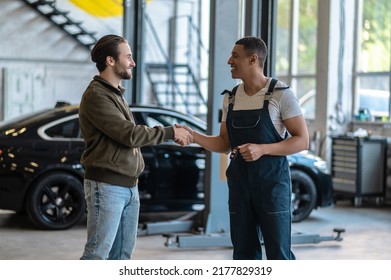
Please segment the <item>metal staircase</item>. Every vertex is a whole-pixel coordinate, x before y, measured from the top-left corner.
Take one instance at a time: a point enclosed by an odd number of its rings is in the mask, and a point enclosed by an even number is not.
[[[186,63],[178,63],[170,61],[162,46],[157,33],[147,13],[145,19],[150,32],[154,41],[154,49],[160,53],[161,58],[153,61],[161,61],[159,62],[150,62],[145,64],[145,70],[151,86],[151,90],[154,100],[158,105],[175,109],[200,118],[205,120],[207,111],[207,102],[202,94],[199,85],[201,79],[194,74],[199,66],[199,61],[193,61],[198,59],[198,56],[192,59],[190,54],[192,50],[196,48],[194,45],[189,46],[187,51],[189,54]],[[202,42],[198,41],[199,45]]]
[[[67,34],[89,50],[95,44],[97,40],[94,32],[89,32],[81,26],[82,22],[77,22],[72,19],[68,16],[69,12],[67,11],[62,11],[56,8],[55,4],[55,0],[20,0],[22,1],[52,22],[62,30],[66,32]]]
[[[146,73],[152,88],[153,95],[160,106],[173,108],[187,113],[203,119],[206,113],[206,102],[200,91],[198,84],[188,64],[160,64],[148,63],[146,66]]]

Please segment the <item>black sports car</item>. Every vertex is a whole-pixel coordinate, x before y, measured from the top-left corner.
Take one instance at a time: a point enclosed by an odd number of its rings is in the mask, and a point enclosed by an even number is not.
[[[78,223],[85,213],[85,205],[83,189],[83,167],[79,161],[84,148],[84,142],[79,128],[78,113],[78,106],[65,106],[57,108],[48,109],[0,123],[0,208],[19,212],[26,211],[33,223],[42,229],[66,229]],[[204,208],[204,186],[205,150],[194,143],[184,148],[172,141],[155,146],[142,147],[146,167],[139,180],[139,188],[142,212],[198,211]],[[327,174],[325,161],[306,152],[288,156],[291,167],[293,190],[293,221],[297,222],[306,218],[315,207],[332,205],[332,185],[331,176]],[[196,130],[206,131],[206,124],[198,119],[172,110],[148,106],[133,105],[131,109],[138,124],[144,124],[148,126],[180,124],[185,124]]]

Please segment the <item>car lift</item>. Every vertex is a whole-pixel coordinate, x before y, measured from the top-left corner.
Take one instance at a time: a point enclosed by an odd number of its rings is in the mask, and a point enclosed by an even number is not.
[[[195,248],[218,247],[232,247],[232,245],[229,232],[224,231],[211,233],[206,233],[203,228],[200,228],[194,233],[195,220],[198,212],[191,212],[191,213],[184,215],[177,219],[165,221],[153,222],[148,222],[140,224],[138,234],[139,236],[146,235],[153,235],[162,234],[166,239],[165,246],[170,248],[174,247],[185,248]],[[292,233],[291,240],[292,245],[299,244],[317,244],[326,241],[342,241],[343,239],[341,235],[346,231],[342,228],[334,228],[333,231],[337,235],[322,236],[318,234],[311,234],[299,232]]]
[[[165,234],[181,233],[186,232],[190,232],[193,227],[194,222],[192,218],[197,215],[197,212],[191,212],[181,216],[178,218],[165,221],[153,222],[147,222],[139,223],[138,230],[138,236],[150,235]]]
[[[185,248],[225,247],[232,247],[231,240],[229,234],[222,233],[208,234],[200,233],[199,235],[187,234],[162,234],[166,239],[165,246],[170,248],[174,247]],[[345,232],[345,229],[340,228],[336,228],[332,231],[336,232],[336,235],[326,236],[320,236],[319,234],[315,234],[293,233],[291,237],[292,241],[291,240],[292,245],[299,244],[316,244],[325,241],[342,241],[341,233]]]

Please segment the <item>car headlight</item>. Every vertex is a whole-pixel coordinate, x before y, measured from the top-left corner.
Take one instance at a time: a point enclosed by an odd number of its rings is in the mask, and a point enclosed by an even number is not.
[[[206,164],[205,159],[197,159],[196,162],[197,167],[202,170],[205,169]]]
[[[319,160],[319,161],[314,162],[315,167],[320,171],[324,173],[329,174],[329,171],[327,162],[323,160]]]

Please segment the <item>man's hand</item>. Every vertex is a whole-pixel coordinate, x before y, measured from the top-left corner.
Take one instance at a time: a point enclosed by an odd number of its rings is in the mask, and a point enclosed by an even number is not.
[[[262,156],[264,155],[264,152],[262,148],[263,145],[259,144],[252,144],[248,143],[248,144],[241,145],[237,147],[243,159],[248,162],[257,160]]]
[[[183,128],[187,130],[192,136],[193,134],[193,130],[189,127],[185,125],[177,124],[175,124],[175,127],[178,128]]]
[[[193,142],[193,138],[192,131],[190,128],[176,124],[174,127],[174,133],[175,133],[174,137],[174,141],[180,145],[183,146],[185,146]]]

